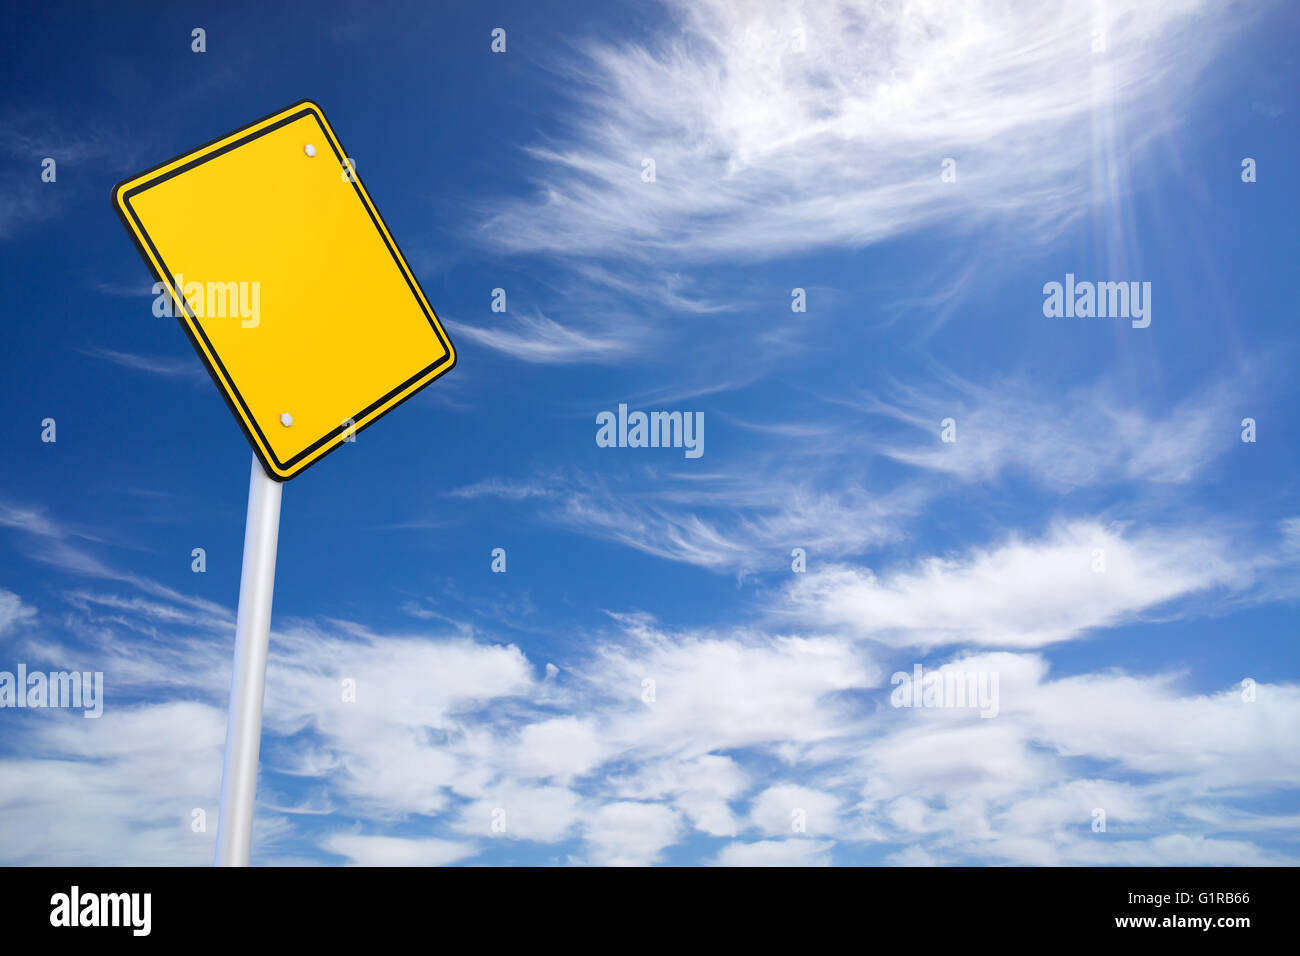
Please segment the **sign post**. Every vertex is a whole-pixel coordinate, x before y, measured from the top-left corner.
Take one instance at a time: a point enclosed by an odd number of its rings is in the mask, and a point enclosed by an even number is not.
[[[259,757],[262,715],[281,500],[282,484],[271,479],[254,455],[250,480],[235,641],[234,662],[223,769],[215,862],[216,866],[245,866],[249,863],[253,813]]]
[[[282,485],[331,452],[356,441],[357,434],[455,366],[457,354],[406,260],[320,107],[305,99],[118,184],[113,190],[113,207],[157,281],[169,294],[173,311],[253,449],[215,862],[236,867],[249,863]]]

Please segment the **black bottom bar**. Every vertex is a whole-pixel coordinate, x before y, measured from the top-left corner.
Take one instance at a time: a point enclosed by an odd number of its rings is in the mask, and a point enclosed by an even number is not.
[[[536,943],[583,942],[598,945],[638,941],[673,946],[711,940],[734,943],[755,936],[770,944],[778,936],[815,944],[846,935],[864,945],[883,939],[926,941],[957,938],[980,945],[1037,940],[1132,937],[1146,942],[1204,940],[1226,946],[1283,932],[1293,920],[1294,870],[1143,868],[1107,869],[862,869],[796,870],[675,869],[605,872],[577,868],[543,871],[535,869],[103,869],[35,868],[1,870],[0,921],[7,941],[77,935],[78,944],[101,938],[212,942],[239,937],[256,946],[275,941],[337,945],[352,939],[373,943],[397,933],[433,932],[422,938],[433,944],[458,938],[492,944],[516,932]]]

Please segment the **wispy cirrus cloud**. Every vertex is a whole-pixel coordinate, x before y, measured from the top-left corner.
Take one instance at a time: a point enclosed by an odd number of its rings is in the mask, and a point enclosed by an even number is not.
[[[194,383],[207,382],[209,377],[197,358],[190,356],[179,358],[145,355],[127,352],[101,347],[82,350],[84,354],[107,361],[118,366],[156,376],[186,380]]]
[[[905,443],[892,438],[879,449],[883,455],[926,471],[950,475],[964,482],[991,482],[1013,473],[1059,490],[1131,481],[1181,486],[1201,476],[1211,462],[1239,442],[1238,387],[1224,381],[1198,390],[1170,408],[1149,408],[1152,403],[1134,394],[1135,405],[1123,405],[1120,392],[1108,381],[1057,393],[1011,380],[983,386],[953,380],[942,393],[902,387],[891,401],[869,396],[860,403],[862,410],[915,427],[925,440]],[[953,441],[932,440],[941,433],[941,422],[953,419]]]
[[[532,481],[518,482],[489,478],[451,490],[447,494],[452,497],[471,499],[484,498],[497,498],[516,501],[532,498],[547,498],[555,495],[554,487],[540,482]]]
[[[473,340],[532,362],[583,361],[616,364],[639,352],[621,347],[641,330],[656,326],[662,343],[690,331],[693,349],[700,350],[700,316],[745,315],[772,307],[772,290],[718,280],[719,269],[832,250],[853,250],[939,226],[952,235],[1010,225],[1002,234],[1026,246],[1041,244],[1129,187],[1128,166],[1139,162],[1149,144],[1177,127],[1213,52],[1228,33],[1209,1],[1091,3],[984,0],[955,6],[933,0],[818,2],[767,0],[751,3],[669,1],[666,19],[651,39],[635,42],[593,39],[580,47],[580,56],[550,64],[563,84],[557,96],[566,117],[564,131],[526,148],[535,168],[533,193],[483,204],[481,236],[488,246],[510,256],[537,255],[546,273],[573,288],[544,316],[499,329],[467,327]],[[957,306],[974,270],[969,260],[934,268],[928,296],[882,287],[888,313],[917,315],[918,329],[934,331]],[[730,335],[727,350],[744,352],[746,367],[769,369],[793,347],[789,341]],[[1252,12],[1234,7],[1232,28]]]
[[[566,326],[540,313],[531,313],[503,319],[501,327],[476,326],[458,322],[452,325],[456,333],[474,343],[503,352],[519,360],[541,364],[563,364],[605,361],[634,353],[643,336],[625,326],[600,327],[593,322],[581,329],[571,325]]]
[[[16,593],[0,588],[0,636],[16,627],[31,621],[36,615],[35,609],[26,605]]]
[[[1240,446],[1238,386],[1226,381],[1203,388],[1168,407],[1134,394],[1132,404],[1106,379],[1059,394],[1015,379],[979,385],[945,375],[927,388],[894,385],[886,397],[827,398],[820,407],[766,423],[723,412],[709,416],[756,443],[742,462],[691,472],[651,467],[605,470],[551,470],[521,481],[491,476],[449,492],[454,497],[528,503],[543,520],[663,558],[723,572],[744,574],[787,564],[792,547],[802,547],[823,561],[834,561],[906,539],[927,508],[957,487],[1025,480],[1053,495],[1081,488],[1130,490],[1138,486],[1157,511],[1203,484],[1218,459]],[[943,441],[944,420],[953,418],[954,442]],[[1043,502],[1045,518],[1055,511],[1050,497]],[[883,469],[881,463],[901,463],[909,469]]]
[[[690,329],[694,349],[700,349],[699,319],[764,311],[772,306],[772,290],[720,280],[719,269],[831,250],[853,250],[941,225],[950,235],[1012,224],[1016,243],[1040,244],[1129,187],[1128,168],[1145,154],[1145,145],[1176,128],[1212,53],[1227,33],[1208,0],[1155,3],[1133,0],[1103,4],[982,0],[954,7],[934,0],[818,2],[767,0],[737,5],[724,0],[669,1],[666,18],[651,38],[636,43],[596,38],[580,46],[580,55],[550,65],[563,84],[556,97],[566,119],[563,131],[528,147],[536,190],[483,204],[480,236],[489,247],[512,257],[537,254],[548,283],[565,290],[549,311],[495,326],[465,326],[469,339],[529,362],[621,362],[637,354],[642,330],[655,327],[661,347]],[[968,260],[933,269],[931,296],[881,287],[889,313],[918,315],[919,328],[933,332],[957,306],[975,270]],[[769,368],[792,348],[791,341],[730,336],[728,352],[744,349],[746,367]],[[1249,11],[1232,12],[1234,29]]]
[[[592,41],[581,64],[559,66],[581,109],[570,136],[529,150],[548,169],[536,197],[510,203],[487,222],[484,233],[506,249],[598,257],[612,253],[644,259],[759,258],[828,246],[860,246],[929,225],[1014,214],[1023,227],[1049,232],[1081,213],[1090,197],[1087,129],[1100,112],[1135,139],[1153,136],[1178,118],[1169,111],[1175,74],[1186,85],[1217,40],[1207,2],[1027,3],[996,0],[958,5],[919,0],[893,4],[789,2],[782,0],[740,5],[710,1],[669,4],[669,23],[655,40],[643,43]],[[957,182],[940,182],[940,161],[957,159]],[[655,160],[655,182],[642,181],[642,159]]]
[[[805,624],[887,644],[928,648],[951,644],[1019,648],[1040,646],[1081,636],[1090,631],[1137,619],[1143,612],[1210,588],[1241,589],[1253,583],[1255,559],[1232,550],[1226,539],[1199,531],[1129,532],[1090,521],[1061,522],[1039,539],[1011,538],[991,548],[975,548],[959,556],[926,558],[915,566],[890,570],[879,575],[866,568],[838,564],[801,575],[784,590],[788,611]]]
[[[792,547],[800,546],[828,556],[850,554],[899,538],[904,518],[919,511],[929,492],[917,486],[874,493],[853,482],[825,485],[820,474],[815,481],[795,468],[768,468],[755,464],[744,473],[731,470],[692,475],[649,472],[648,486],[608,480],[608,476],[578,471],[520,483],[489,478],[450,492],[451,496],[537,502],[541,517],[583,534],[615,542],[644,553],[721,572],[747,573],[788,563]]]
[[[178,604],[202,614],[210,620],[233,620],[226,608],[213,602],[182,593],[148,578],[121,569],[97,552],[101,549],[87,547],[87,543],[101,546],[107,543],[103,537],[50,518],[44,509],[12,504],[0,500],[0,526],[18,530],[22,535],[31,557],[60,571],[77,576],[128,584],[153,597]],[[94,602],[94,598],[87,592],[77,591],[77,600]]]
[[[141,154],[142,144],[98,123],[79,129],[51,116],[8,110],[0,119],[0,166],[14,173],[5,177],[0,196],[0,240],[12,239],[29,227],[59,216],[79,189],[76,173],[90,167],[115,166]],[[54,160],[51,182],[42,179],[46,159]]]

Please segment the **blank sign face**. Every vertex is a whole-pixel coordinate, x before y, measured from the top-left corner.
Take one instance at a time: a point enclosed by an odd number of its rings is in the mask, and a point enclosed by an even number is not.
[[[456,352],[319,106],[305,100],[116,186],[113,205],[159,281],[170,290],[172,306],[269,474],[282,481],[292,477],[454,366]]]

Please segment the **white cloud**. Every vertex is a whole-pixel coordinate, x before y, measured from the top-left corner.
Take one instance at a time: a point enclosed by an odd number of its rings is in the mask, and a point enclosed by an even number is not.
[[[306,628],[273,635],[266,690],[265,723],[268,730],[285,737],[311,728],[319,743],[309,752],[271,748],[266,765],[296,773],[312,773],[312,767],[329,768],[332,786],[357,805],[382,814],[441,812],[448,803],[449,788],[459,780],[470,755],[463,747],[430,746],[430,736],[457,739],[467,726],[465,716],[485,704],[528,692],[533,682],[528,663],[515,646],[490,646],[463,639],[433,641],[409,637],[378,637],[364,633],[347,637]],[[344,701],[342,681],[355,680],[356,702]]]
[[[300,860],[313,845],[357,863],[438,864],[472,859],[501,840],[551,844],[579,838],[587,863],[661,863],[671,847],[692,836],[765,839],[729,843],[713,857],[721,865],[819,864],[877,848],[892,862],[1138,863],[1287,861],[1285,849],[1259,849],[1270,833],[1295,828],[1284,816],[1248,812],[1251,798],[1300,787],[1294,739],[1300,720],[1300,687],[1260,682],[1251,702],[1228,680],[1211,694],[1183,692],[1179,675],[1093,670],[1053,679],[1043,656],[1005,651],[954,656],[946,665],[1000,675],[999,715],[986,721],[970,710],[890,708],[888,669],[851,635],[793,636],[756,628],[720,632],[663,630],[645,615],[625,615],[545,679],[518,648],[432,632],[383,636],[344,622],[296,623],[273,634],[267,696],[257,860]],[[58,618],[42,614],[42,646],[62,654],[75,647],[88,667],[103,660],[110,694],[100,721],[60,712],[25,713],[17,738],[29,754],[0,761],[0,828],[6,862],[207,862],[211,858],[229,672],[229,620],[150,584],[146,598],[69,592],[67,628],[80,635],[85,615],[97,615],[94,640],[76,645],[58,634]],[[1042,638],[1039,617],[1066,631],[1140,609],[1108,592],[1082,596],[1107,613],[1088,618],[1069,600],[1017,616],[1019,576],[1093,540],[1064,525],[1050,537],[939,564],[938,580],[969,601],[1000,586],[1004,600],[968,613],[988,619],[960,640],[977,645],[984,629]],[[943,609],[918,618],[885,610],[935,605],[910,571],[881,579],[891,598],[876,609],[888,621],[906,621],[917,634],[950,628]],[[1089,527],[1133,563],[1187,583],[1168,541]],[[57,831],[40,825],[53,806],[76,822]],[[208,833],[189,831],[190,810],[208,811]],[[332,822],[364,817],[367,833],[338,830]],[[1089,825],[1098,806],[1107,812],[1108,831],[1094,834]],[[157,640],[113,639],[156,626]],[[356,703],[342,700],[343,679],[356,680]],[[791,831],[793,810],[804,810],[805,833]],[[280,797],[286,775],[298,778],[293,797]],[[139,693],[171,701],[123,705]],[[1070,592],[1068,575],[1054,585],[1057,599]]]
[[[1292,744],[1300,727],[1300,688],[1289,685],[1256,686],[1257,699],[1246,701],[1242,686],[1233,686],[1213,694],[1181,696],[1173,689],[1171,680],[1106,674],[1086,674],[1057,680],[1026,697],[1025,710],[1033,732],[1052,743],[1062,755],[1090,754],[1145,774],[1180,774],[1212,787],[1230,780],[1293,785],[1300,783],[1300,754]]]
[[[554,493],[553,489],[540,482],[512,482],[499,479],[484,479],[477,482],[450,490],[446,493],[452,497],[472,499],[491,497],[509,500],[522,500],[539,497],[551,497]]]
[[[724,290],[710,272],[715,263],[763,261],[833,249],[855,249],[938,226],[961,235],[1012,223],[1016,250],[1043,244],[1101,204],[1118,201],[1131,186],[1129,168],[1178,127],[1216,48],[1255,10],[1222,11],[1208,0],[1077,2],[1070,0],[970,0],[957,6],[932,0],[818,2],[814,0],[669,0],[666,16],[650,39],[597,36],[552,62],[561,131],[527,148],[535,190],[483,205],[481,235],[485,243],[517,261],[521,253],[538,254],[547,284],[562,286],[552,314],[464,328],[473,341],[532,362],[613,361],[644,354],[717,354],[700,348],[698,317],[766,308],[733,284]],[[744,350],[743,366],[768,371],[806,341],[762,340],[748,329],[727,339],[728,354]],[[932,328],[943,322],[970,278],[938,270],[931,284],[949,286],[937,308],[916,306]],[[666,347],[675,331],[664,317],[689,317],[690,346]],[[955,161],[956,182],[943,182],[941,163]],[[647,159],[655,163],[654,182],[641,178]],[[1096,32],[1104,37],[1105,53],[1093,52]],[[1001,244],[985,230],[979,246]]]
[[[1245,841],[1220,839],[1188,834],[1169,834],[1142,841],[1115,841],[1109,844],[1098,841],[1090,844],[1082,840],[1067,841],[1067,851],[1072,865],[1190,866],[1197,867],[1226,866],[1264,866],[1295,865],[1295,859]]]
[[[767,836],[787,836],[793,833],[806,833],[811,836],[834,836],[839,830],[839,800],[832,795],[809,787],[789,784],[782,784],[767,788],[755,797],[750,810],[750,821]],[[795,830],[796,824],[803,828]]]
[[[780,867],[795,866],[826,866],[830,864],[831,842],[798,839],[760,841],[751,843],[732,842],[720,852],[714,861],[717,866],[743,867],[768,866]]]
[[[507,249],[640,257],[764,257],[831,245],[860,246],[940,221],[1011,213],[1037,231],[1055,229],[1082,212],[1089,198],[1094,151],[1087,133],[1100,116],[1134,144],[1177,121],[1167,106],[1202,65],[1221,31],[1202,2],[1029,3],[1000,0],[954,4],[920,0],[890,4],[699,0],[669,4],[670,22],[651,43],[593,41],[581,65],[557,64],[576,100],[572,136],[530,152],[549,167],[534,199],[509,204],[486,224],[485,233]],[[940,160],[958,159],[958,182],[940,182]],[[656,182],[642,182],[642,158],[655,159]],[[1096,29],[1105,31],[1105,54],[1091,52]]]
[[[589,722],[571,716],[533,722],[522,729],[513,762],[517,771],[526,776],[567,780],[587,772],[603,760],[602,747],[595,729]]]
[[[10,865],[202,865],[212,863],[226,713],[203,703],[176,702],[125,708],[114,705],[112,684],[106,681],[107,699],[102,717],[87,721],[79,711],[34,711],[21,718],[13,711],[0,712],[8,735],[25,742],[25,751],[39,757],[0,760],[0,857]],[[193,809],[206,812],[207,832],[193,832]],[[262,831],[259,852],[274,845],[274,831]]]
[[[0,637],[12,629],[31,621],[36,615],[35,609],[25,605],[18,595],[0,587]]]
[[[399,838],[340,833],[332,835],[323,841],[322,849],[348,858],[350,864],[362,866],[390,866],[413,867],[441,866],[460,861],[476,852],[474,844],[430,838]]]
[[[911,524],[958,484],[988,484],[1024,478],[1053,493],[1085,488],[1110,488],[1128,495],[1137,486],[1150,504],[1143,512],[1165,508],[1236,441],[1232,408],[1238,385],[1209,386],[1167,411],[1152,412],[1116,401],[1116,390],[1103,380],[1062,397],[1012,382],[978,386],[955,380],[944,396],[898,387],[893,400],[830,401],[855,413],[831,426],[805,421],[757,429],[779,434],[779,442],[746,449],[742,465],[726,464],[685,471],[649,466],[608,470],[555,472],[518,482],[492,476],[449,492],[456,497],[533,503],[542,519],[664,559],[740,575],[789,566],[792,547],[803,547],[810,560],[823,564],[906,540]],[[957,442],[940,441],[940,421],[955,417]],[[905,463],[917,471],[872,467],[873,458]],[[1286,542],[1295,537],[1284,520],[1281,530]],[[750,423],[736,421],[741,430],[756,430]]]
[[[940,865],[939,861],[930,853],[920,846],[909,846],[889,856],[888,862],[894,866],[907,867],[931,867]]]
[[[108,348],[99,347],[91,349],[83,349],[83,353],[129,369],[166,378],[177,378],[197,383],[202,383],[208,381],[208,375],[201,365],[188,355],[176,357],[146,355],[124,352]]]
[[[1239,687],[1210,695],[1180,694],[1174,675],[1135,676],[1121,673],[1089,673],[1050,681],[1046,663],[1040,656],[1004,653],[962,657],[962,669],[997,671],[1002,677],[1002,709],[997,719],[985,721],[970,711],[893,710],[891,726],[861,754],[861,814],[887,822],[886,838],[904,839],[920,851],[950,861],[967,858],[1035,865],[1234,863],[1281,862],[1286,856],[1242,841],[1219,840],[1219,831],[1241,832],[1242,812],[1227,806],[1213,811],[1201,804],[1202,795],[1214,792],[1232,800],[1300,787],[1300,765],[1289,743],[1300,724],[1300,689],[1293,685],[1258,686],[1256,701],[1246,702]],[[1264,834],[1279,821],[1259,820],[1246,828]],[[1093,831],[1096,810],[1104,811],[1105,830]]]
[[[863,408],[919,428],[924,436],[920,442],[887,444],[879,451],[896,460],[930,471],[951,475],[965,482],[992,482],[1009,473],[1026,475],[1045,487],[1062,490],[1135,481],[1182,485],[1197,476],[1235,440],[1234,389],[1223,383],[1203,389],[1169,410],[1148,414],[1135,393],[1133,406],[1122,404],[1112,383],[1098,383],[1085,389],[1051,393],[1012,382],[982,387],[960,382],[944,397],[908,389],[897,403],[870,399]],[[957,440],[940,442],[940,421],[953,418]]]
[[[504,318],[497,327],[475,326],[458,322],[452,327],[456,334],[478,344],[504,352],[518,359],[532,363],[561,364],[604,361],[636,352],[642,338],[628,330],[616,331],[594,325],[581,331],[561,324],[540,313],[515,315],[509,319]]]
[[[727,638],[697,634],[669,635],[634,621],[623,621],[627,633],[621,642],[602,643],[593,662],[579,673],[606,700],[605,739],[615,751],[689,759],[742,747],[777,747],[789,758],[819,743],[853,732],[852,708],[839,698],[841,692],[874,685],[881,677],[878,665],[843,641],[748,634]],[[651,704],[642,699],[647,680],[653,682],[654,698]]]
[[[81,123],[64,123],[33,113],[19,113],[10,101],[0,119],[0,160],[30,165],[37,173],[31,176],[7,176],[0,197],[0,241],[12,239],[28,228],[58,216],[66,209],[76,188],[77,178],[66,173],[70,169],[103,169],[106,161],[130,167],[148,146],[137,137],[123,135],[119,129],[105,129],[93,118]],[[55,158],[56,189],[41,180],[44,158]]]
[[[598,809],[587,822],[584,831],[591,864],[612,866],[647,865],[658,861],[663,850],[677,841],[682,829],[679,814],[660,804],[619,801],[606,804]]]
[[[557,842],[567,837],[581,818],[580,797],[572,789],[556,786],[536,786],[507,780],[488,787],[485,795],[465,806],[456,821],[455,828],[466,835],[481,837],[497,837],[547,843]]]
[[[730,757],[714,754],[706,754],[697,758],[678,759],[671,757],[644,760],[632,775],[614,777],[609,781],[613,795],[620,798],[642,800],[667,800],[687,818],[697,830],[712,836],[735,836],[741,828],[729,804],[749,789],[750,783],[742,768]]]
[[[957,643],[1009,647],[1032,647],[1075,638],[1091,630],[1128,621],[1171,600],[1217,586],[1242,586],[1250,581],[1250,564],[1232,560],[1225,542],[1207,534],[1169,533],[1126,534],[1091,521],[1058,523],[1045,537],[1033,541],[1014,537],[991,549],[974,549],[960,557],[928,558],[914,567],[877,575],[868,569],[840,565],[798,576],[784,592],[797,620],[838,632],[899,646],[929,647]]]
[[[650,472],[650,488],[633,487],[619,477],[583,474],[517,483],[488,478],[450,493],[462,498],[496,497],[505,500],[538,499],[542,517],[583,534],[617,543],[654,556],[716,571],[742,574],[789,564],[792,546],[828,558],[857,552],[901,537],[902,520],[918,512],[929,492],[917,485],[876,493],[851,483],[830,484],[834,468],[772,465],[749,461],[744,471],[716,471],[699,474]]]

